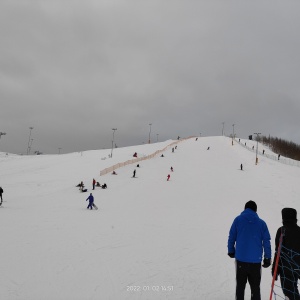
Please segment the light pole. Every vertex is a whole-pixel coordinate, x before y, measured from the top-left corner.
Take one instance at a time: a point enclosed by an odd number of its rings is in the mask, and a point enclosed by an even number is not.
[[[112,157],[114,145],[114,134],[117,129],[118,128],[112,128],[113,132],[112,146],[111,155],[111,159]]]
[[[224,136],[224,126],[225,122],[222,122],[223,125],[222,130],[222,136]]]
[[[233,146],[234,133],[234,128],[235,124],[231,125],[233,126],[233,130],[232,139],[232,144]]]
[[[256,159],[255,163],[257,166],[258,162],[258,139],[260,138],[258,138],[261,133],[253,133],[257,135],[256,139],[257,139],[256,155]]]
[[[148,142],[150,145],[151,141],[150,137],[151,133],[151,129],[152,123],[149,124],[150,128],[149,133],[149,138]]]
[[[58,148],[59,152],[60,155],[61,153],[61,149],[63,148]]]
[[[157,136],[157,143],[158,141],[158,135],[160,134],[156,134]]]
[[[34,127],[29,127],[30,130],[28,144],[27,150],[27,154],[28,156],[30,149],[29,151],[30,147],[30,144],[31,132],[33,128]]]
[[[6,135],[6,133],[4,132],[0,132],[0,140],[2,135]]]
[[[30,144],[28,153],[29,155],[32,147],[33,141],[33,140],[32,138]]]

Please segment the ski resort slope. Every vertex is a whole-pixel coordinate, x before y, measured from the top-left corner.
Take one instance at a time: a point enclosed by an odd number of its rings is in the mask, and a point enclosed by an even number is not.
[[[193,138],[178,143],[174,153],[170,147],[160,156],[140,162],[140,168],[130,165],[117,169],[117,175],[99,176],[101,170],[117,163],[132,159],[133,152],[137,152],[139,157],[148,155],[169,145],[174,141],[114,149],[112,158],[108,158],[109,150],[98,150],[60,155],[24,156],[0,155],[0,185],[4,190],[4,201],[0,211],[1,254],[0,259],[0,299],[11,300],[87,300],[184,299],[229,300],[234,298],[235,288],[235,261],[227,256],[227,241],[229,229],[234,218],[243,211],[245,203],[251,199],[257,203],[259,216],[267,222],[272,239],[272,254],[276,230],[281,224],[281,208],[292,207],[300,211],[299,203],[300,187],[300,168],[284,165],[259,155],[259,163],[255,166],[255,153],[244,148],[225,137],[201,137],[197,141]],[[261,285],[262,299],[268,299],[271,285],[271,269],[262,269],[262,281]],[[99,210],[87,210],[86,199],[91,191]],[[92,192],[92,178],[109,186],[106,190],[97,188]],[[82,179],[89,193],[81,193],[76,186]],[[250,299],[249,287],[247,286],[246,299]],[[131,178],[135,168],[137,178]],[[172,175],[167,182],[167,174]],[[281,293],[279,286],[275,292]],[[172,165],[174,172],[169,171]],[[240,170],[241,163],[244,170]]]

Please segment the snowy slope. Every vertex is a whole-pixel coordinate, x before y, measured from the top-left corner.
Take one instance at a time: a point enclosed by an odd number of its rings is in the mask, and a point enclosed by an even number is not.
[[[258,165],[255,165],[255,154],[237,144],[231,145],[231,139],[224,137],[201,137],[196,142],[194,138],[180,143],[174,153],[169,149],[165,151],[165,157],[158,156],[140,163],[140,168],[130,165],[117,170],[118,176],[109,174],[100,177],[100,170],[131,158],[135,151],[142,157],[165,147],[174,141],[114,149],[113,158],[107,158],[111,151],[101,150],[50,156],[0,156],[0,184],[4,189],[4,203],[0,210],[1,255],[0,260],[0,299],[15,300],[150,299],[192,299],[225,300],[234,298],[235,281],[234,261],[227,256],[227,239],[230,226],[234,218],[243,210],[245,202],[251,199],[257,202],[259,216],[267,222],[272,238],[272,247],[277,228],[281,225],[281,208],[293,207],[300,211],[298,203],[300,168],[288,166],[260,156]],[[82,179],[91,193],[92,178],[108,185],[108,190],[96,189],[93,193],[99,210],[86,210],[88,193],[80,193],[76,186]],[[270,269],[263,269],[262,284],[262,300],[269,297],[271,281]],[[138,178],[131,178],[134,168]],[[242,162],[245,171],[239,170]],[[172,165],[175,172],[169,172]],[[246,292],[249,300],[249,288]],[[166,180],[169,173],[170,181]]]

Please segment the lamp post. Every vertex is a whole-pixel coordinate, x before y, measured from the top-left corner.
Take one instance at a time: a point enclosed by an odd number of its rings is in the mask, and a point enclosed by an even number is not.
[[[157,136],[157,143],[158,141],[158,135],[160,134],[156,134]]]
[[[32,147],[33,141],[33,139],[31,139],[29,147],[28,153],[29,155]]]
[[[4,132],[0,132],[0,140],[2,135],[6,135],[6,133]]]
[[[233,130],[232,139],[232,144],[233,146],[234,133],[234,128],[235,124],[231,125],[233,126]]]
[[[111,159],[112,157],[114,145],[114,134],[117,129],[118,128],[112,128],[113,132],[112,146],[111,155]]]
[[[61,153],[61,149],[63,148],[58,148],[59,152],[60,155]]]
[[[150,137],[151,133],[151,129],[152,123],[150,123],[149,126],[150,126],[149,133],[149,138],[148,142],[150,145],[151,141]]]
[[[30,130],[28,144],[27,151],[27,155],[29,155],[30,150],[30,146],[31,132],[33,128],[34,127],[29,127]]]
[[[222,122],[223,125],[222,130],[222,136],[224,136],[224,126],[225,122]]]
[[[258,138],[261,133],[253,133],[257,135],[256,139],[257,139],[256,155],[255,165],[256,164],[257,166],[258,162],[258,139],[260,138]]]

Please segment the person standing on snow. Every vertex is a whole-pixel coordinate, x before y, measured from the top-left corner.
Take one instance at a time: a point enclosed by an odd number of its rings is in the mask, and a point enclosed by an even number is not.
[[[93,190],[95,189],[96,181],[94,178],[92,182]]]
[[[167,180],[168,182],[170,178],[170,174],[168,174],[167,176]]]
[[[299,300],[300,296],[298,288],[298,281],[300,277],[299,272],[300,259],[299,255],[300,251],[300,228],[297,224],[297,211],[292,208],[282,208],[282,219],[283,227],[278,228],[275,239],[275,254],[272,267],[272,276],[274,276],[275,264],[276,262],[279,244],[281,234],[283,234],[282,246],[281,248],[277,272],[275,279],[276,281],[278,278],[278,274],[280,275],[280,279],[282,290],[284,294],[288,299],[293,300]]]
[[[2,196],[3,192],[4,192],[2,187],[0,187],[0,197],[1,201],[0,206],[2,205],[3,200]]]
[[[251,290],[251,300],[261,300],[260,290],[261,274],[261,262],[264,253],[263,266],[265,269],[271,265],[271,248],[270,239],[271,239],[267,225],[263,220],[259,218],[256,212],[258,207],[254,201],[250,200],[245,205],[245,209],[240,215],[235,218],[229,231],[228,244],[228,254],[231,258],[235,258],[236,268],[236,300],[244,300],[244,294],[247,281],[249,282]]]
[[[88,204],[87,209],[90,209],[88,208],[93,209],[94,198],[91,192],[89,196],[86,200],[86,201],[89,200],[89,206]]]

